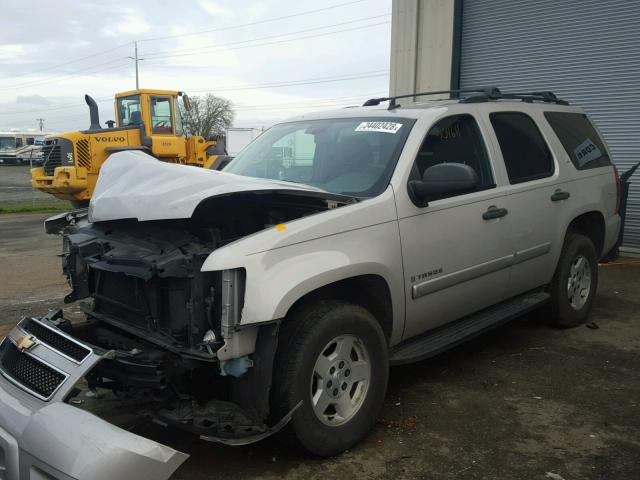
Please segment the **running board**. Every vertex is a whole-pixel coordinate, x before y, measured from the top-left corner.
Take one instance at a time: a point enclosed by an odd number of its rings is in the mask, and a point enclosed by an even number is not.
[[[400,365],[420,361],[436,355],[465,341],[497,327],[507,322],[542,306],[549,301],[550,295],[545,292],[536,292],[523,295],[493,306],[448,325],[443,326],[400,344],[391,350],[390,365]]]

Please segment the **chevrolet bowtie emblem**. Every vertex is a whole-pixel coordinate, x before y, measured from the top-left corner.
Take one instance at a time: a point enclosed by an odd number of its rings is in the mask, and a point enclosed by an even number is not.
[[[18,350],[22,351],[27,350],[34,346],[36,342],[34,337],[30,335],[26,335],[18,339],[16,346],[17,346]]]

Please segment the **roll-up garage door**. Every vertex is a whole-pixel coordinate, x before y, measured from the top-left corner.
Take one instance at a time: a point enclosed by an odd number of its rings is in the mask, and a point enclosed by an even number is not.
[[[640,160],[640,1],[617,0],[463,0],[460,66],[460,88],[494,85],[505,91],[531,91],[550,90],[571,103],[585,108],[605,136],[618,169],[623,172]],[[623,246],[634,250],[640,249],[640,169],[632,178]]]

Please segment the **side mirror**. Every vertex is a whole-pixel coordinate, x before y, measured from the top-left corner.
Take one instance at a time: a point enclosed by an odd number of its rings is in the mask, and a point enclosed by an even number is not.
[[[460,163],[442,163],[427,168],[423,174],[422,180],[411,180],[408,185],[410,196],[422,206],[426,206],[429,201],[450,196],[469,192],[474,190],[478,184],[479,180],[476,171],[468,165]]]

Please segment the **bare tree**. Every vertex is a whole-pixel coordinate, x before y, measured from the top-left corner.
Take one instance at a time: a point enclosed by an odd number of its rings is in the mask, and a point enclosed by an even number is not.
[[[190,102],[191,106],[190,110],[183,112],[185,125],[189,133],[193,135],[199,135],[206,138],[221,135],[225,135],[227,128],[231,126],[235,115],[230,101],[207,93],[204,97],[195,96],[190,98]]]

